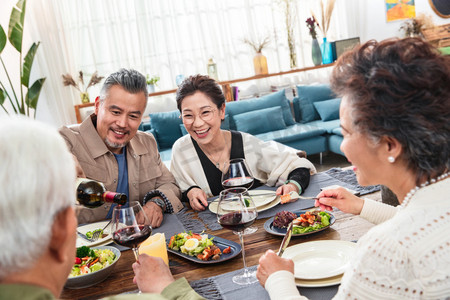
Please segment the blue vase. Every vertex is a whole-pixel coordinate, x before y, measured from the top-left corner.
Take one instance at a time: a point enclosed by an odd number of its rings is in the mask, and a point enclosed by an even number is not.
[[[329,64],[333,62],[333,58],[332,51],[331,43],[328,42],[326,37],[324,37],[323,40],[323,42],[321,46],[322,58],[322,63],[325,64]]]
[[[313,64],[316,66],[320,65],[322,62],[322,56],[320,47],[318,42],[317,39],[313,39],[312,42],[312,56]]]

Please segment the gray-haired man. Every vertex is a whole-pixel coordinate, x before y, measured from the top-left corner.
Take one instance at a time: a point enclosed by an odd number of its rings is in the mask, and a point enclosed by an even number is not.
[[[137,131],[146,107],[148,96],[145,76],[134,70],[122,69],[107,77],[101,90],[100,97],[96,99],[95,112],[79,125],[69,126],[64,126],[60,129],[60,133],[65,139],[70,150],[76,158],[86,177],[104,183],[107,190],[124,193],[128,195],[130,203],[137,201],[144,205],[144,209],[153,227],[159,227],[162,221],[164,212],[170,213],[179,211],[183,207],[180,201],[180,192],[173,176],[161,160],[157,148],[156,142],[153,135]],[[79,223],[91,222],[110,218],[112,213],[112,204],[106,204],[93,210],[81,208],[78,218]]]

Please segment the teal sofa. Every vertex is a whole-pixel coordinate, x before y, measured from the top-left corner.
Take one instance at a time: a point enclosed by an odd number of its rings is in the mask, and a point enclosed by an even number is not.
[[[297,95],[293,100],[293,104],[295,121],[305,125],[314,126],[325,130],[327,132],[323,135],[326,139],[326,150],[342,155],[344,155],[340,148],[343,139],[339,117],[339,107],[341,99],[336,97],[331,90],[329,85],[300,85],[296,87],[297,91]]]
[[[222,128],[246,132],[254,135],[264,141],[273,140],[299,150],[304,150],[308,154],[322,153],[329,150],[341,154],[339,147],[341,138],[339,124],[339,99],[335,99],[328,85],[319,86],[297,86],[298,95],[293,101],[294,115],[291,106],[291,102],[286,98],[284,89],[262,97],[226,103],[225,119],[222,123]],[[155,113],[150,114],[150,121],[141,125],[140,130],[152,133],[157,141],[162,160],[168,162],[171,158],[171,147],[176,140],[187,133],[181,120],[179,110]],[[320,119],[323,114],[324,120]]]

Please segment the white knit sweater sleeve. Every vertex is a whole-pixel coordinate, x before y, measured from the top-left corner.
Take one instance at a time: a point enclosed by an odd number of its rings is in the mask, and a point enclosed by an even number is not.
[[[269,294],[270,299],[297,300],[303,300],[308,299],[300,295],[298,290],[295,284],[294,274],[288,271],[282,270],[283,271],[278,271],[270,275],[266,281],[265,288]]]
[[[383,222],[392,218],[397,212],[397,208],[393,206],[372,200],[370,199],[364,198],[364,204],[360,216],[370,222],[375,224],[379,224]]]

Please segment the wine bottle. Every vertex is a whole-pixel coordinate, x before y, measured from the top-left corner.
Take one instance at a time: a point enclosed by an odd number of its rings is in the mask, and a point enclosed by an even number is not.
[[[127,201],[127,197],[125,194],[112,192],[106,190],[103,184],[97,181],[85,178],[77,178],[77,199],[80,204],[86,207],[90,208],[94,208],[98,207],[102,205],[106,202],[113,203],[120,205],[124,205]]]

